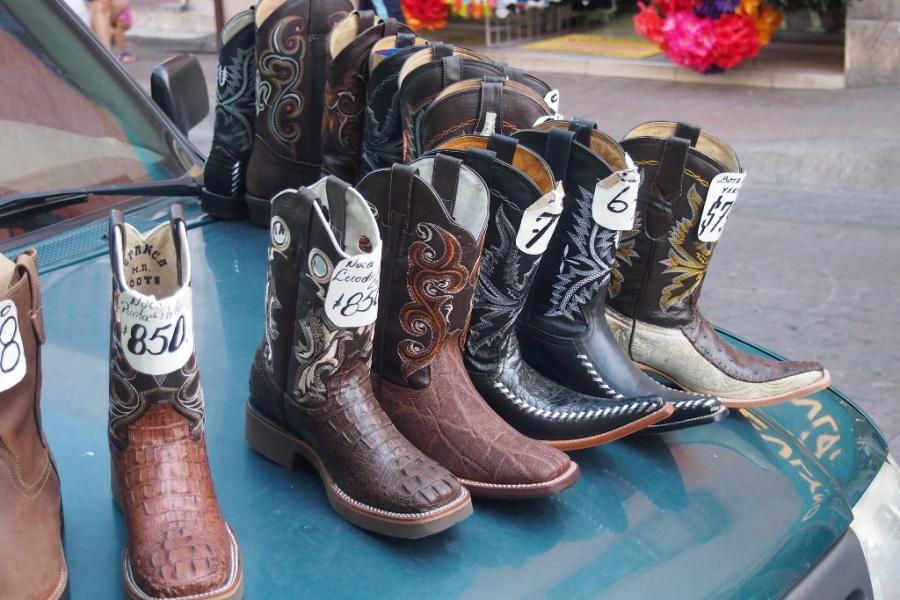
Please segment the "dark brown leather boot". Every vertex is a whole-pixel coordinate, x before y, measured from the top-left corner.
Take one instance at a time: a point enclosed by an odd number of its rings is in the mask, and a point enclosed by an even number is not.
[[[125,515],[129,539],[123,555],[123,574],[127,596],[139,600],[150,598],[183,599],[193,598],[235,599],[242,598],[243,577],[241,557],[237,539],[220,512],[209,467],[205,441],[205,403],[195,356],[191,299],[191,265],[186,230],[179,205],[173,205],[171,223],[165,223],[144,235],[124,222],[122,212],[113,211],[110,220],[110,252],[113,275],[113,301],[110,370],[109,438],[112,463],[112,489],[114,498]]]
[[[251,221],[259,226],[268,227],[270,218],[270,199],[281,190],[310,184],[319,179],[321,168],[321,137],[326,65],[328,61],[327,35],[333,26],[354,9],[349,0],[261,0],[256,9],[256,59],[257,75],[255,139],[247,170],[246,199]]]
[[[658,371],[687,390],[719,396],[724,404],[733,407],[760,406],[806,396],[830,385],[830,375],[818,362],[772,361],[743,353],[723,341],[698,310],[700,290],[716,244],[743,178],[743,171],[733,150],[719,138],[686,124],[653,122],[640,125],[627,134],[622,145],[643,173],[633,230],[623,233],[618,252],[618,273],[614,273],[606,317],[616,338],[633,360],[651,370]]]
[[[443,530],[472,514],[471,499],[466,489],[446,470],[416,449],[395,427],[379,405],[371,388],[370,369],[374,323],[378,310],[380,239],[377,227],[365,200],[351,187],[331,176],[306,189],[286,190],[273,200],[265,333],[251,370],[246,436],[251,447],[274,462],[291,469],[300,457],[309,461],[319,472],[334,511],[355,525],[381,534],[418,539]]]
[[[42,431],[40,417],[40,393],[41,373],[40,346],[45,340],[35,251],[31,250],[20,255],[14,263],[0,254],[0,600],[57,600],[66,594],[68,578],[61,537],[62,519],[59,479],[53,458]]]
[[[518,497],[548,495],[570,487],[579,477],[578,467],[563,452],[521,435],[492,411],[473,385],[464,367],[462,349],[468,328],[488,214],[488,191],[482,179],[457,159],[441,155],[419,159],[410,166],[399,165],[369,174],[358,189],[375,208],[384,244],[382,256],[380,298],[373,371],[378,399],[399,429],[427,455],[441,462],[476,495]]]
[[[322,156],[324,173],[333,175],[351,184],[358,182],[362,152],[362,139],[366,101],[366,85],[369,73],[368,60],[373,46],[383,38],[402,32],[413,35],[407,27],[393,19],[381,20],[371,11],[355,11],[335,26],[329,36],[328,45],[330,60],[327,66],[324,113],[322,123]]]

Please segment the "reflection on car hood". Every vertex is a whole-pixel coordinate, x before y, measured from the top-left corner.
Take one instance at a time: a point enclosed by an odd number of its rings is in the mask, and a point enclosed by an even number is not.
[[[254,454],[242,440],[249,366],[262,334],[267,232],[243,223],[214,222],[190,229],[196,336],[208,414],[207,441],[221,505],[243,547],[248,598],[458,597],[663,598],[772,598],[787,589],[849,526],[852,506],[886,457],[886,445],[869,421],[839,394],[828,390],[806,399],[763,410],[735,411],[722,423],[661,435],[648,435],[573,454],[583,473],[577,486],[551,499],[512,502],[476,500],[475,516],[444,534],[416,542],[394,540],[368,534],[344,522],[330,508],[316,475],[308,468],[288,473]],[[115,597],[122,590],[116,566],[126,533],[109,500],[106,466],[106,412],[110,275],[108,258],[97,256],[47,272],[42,279],[48,338],[44,356],[44,411],[48,437],[59,461],[65,499],[67,546],[74,589],[91,589],[94,597]]]

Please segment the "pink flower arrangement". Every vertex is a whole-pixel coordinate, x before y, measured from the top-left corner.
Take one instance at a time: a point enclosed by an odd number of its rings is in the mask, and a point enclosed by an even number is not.
[[[634,18],[635,29],[641,35],[660,47],[667,57],[675,63],[706,73],[720,72],[732,68],[757,55],[762,45],[768,42],[772,32],[780,22],[782,14],[757,0],[648,0],[648,4],[638,1],[639,13]]]

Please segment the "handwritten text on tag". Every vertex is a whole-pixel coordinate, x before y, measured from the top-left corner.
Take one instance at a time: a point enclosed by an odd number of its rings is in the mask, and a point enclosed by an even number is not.
[[[727,218],[732,209],[747,173],[723,173],[714,177],[710,183],[703,209],[698,230],[698,239],[703,242],[716,242],[720,237]]]
[[[380,257],[371,255],[359,255],[340,260],[335,267],[327,292],[325,302],[325,312],[335,325],[346,328],[366,326],[375,322],[378,310],[379,275],[380,269]]]
[[[0,302],[0,391],[4,391],[13,387],[23,379],[26,373],[26,362],[16,307],[13,300],[7,299]]]
[[[542,254],[546,249],[553,234],[563,208],[564,193],[561,182],[553,190],[536,201],[524,211],[517,234],[516,245],[522,252],[532,255]]]
[[[120,294],[117,308],[120,327],[120,343],[128,363],[139,372],[152,375],[164,375],[180,369],[186,364],[194,350],[192,315],[192,291],[187,285],[171,296],[161,300],[141,294],[130,289]]]
[[[626,169],[617,171],[597,183],[595,188],[592,207],[592,216],[596,223],[602,227],[615,231],[628,231],[632,229],[633,225],[640,181],[640,175],[631,158],[625,154]]]

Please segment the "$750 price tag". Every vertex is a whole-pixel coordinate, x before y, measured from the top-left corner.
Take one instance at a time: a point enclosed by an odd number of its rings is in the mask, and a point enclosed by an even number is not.
[[[723,230],[726,220],[732,209],[747,173],[721,173],[712,179],[709,186],[698,229],[698,239],[702,242],[714,242],[719,239]]]
[[[335,325],[346,328],[367,326],[375,322],[378,310],[379,277],[380,271],[380,257],[369,255],[359,255],[340,260],[335,267],[327,292],[325,302],[325,312]]]
[[[552,236],[563,209],[564,192],[560,181],[554,189],[537,200],[524,211],[517,233],[516,242],[518,249],[527,254],[534,255],[542,254],[546,249]]]

